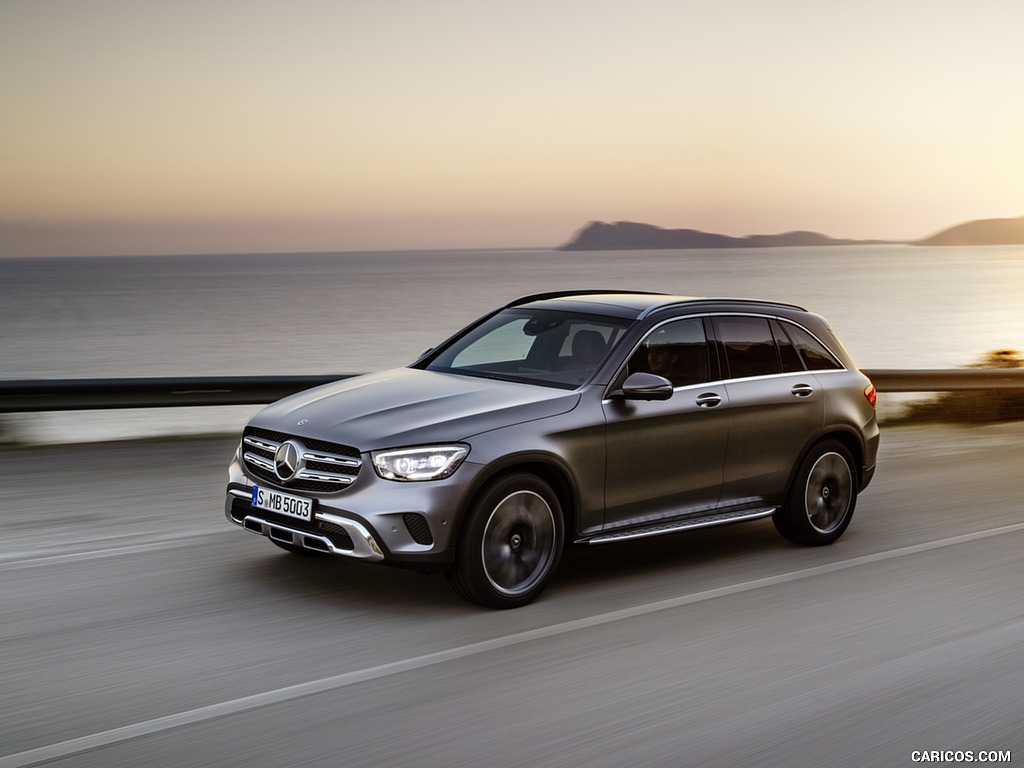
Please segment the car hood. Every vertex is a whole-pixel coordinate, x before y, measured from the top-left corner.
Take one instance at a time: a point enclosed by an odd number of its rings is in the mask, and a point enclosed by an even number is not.
[[[351,378],[298,393],[268,406],[251,419],[250,424],[272,430],[354,446],[361,451],[420,444],[457,441],[504,426],[552,416],[569,411],[579,403],[580,393],[539,386],[413,369],[403,368]]]

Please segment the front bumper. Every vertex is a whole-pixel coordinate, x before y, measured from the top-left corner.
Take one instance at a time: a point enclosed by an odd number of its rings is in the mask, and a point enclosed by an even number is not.
[[[275,541],[323,553],[352,557],[369,561],[379,561],[384,559],[384,554],[373,535],[362,524],[326,513],[317,513],[311,524],[288,519],[284,516],[252,507],[251,494],[239,488],[229,487],[226,514],[228,520],[251,532],[268,537]]]
[[[231,522],[249,531],[287,545],[302,547],[317,552],[375,562],[384,561],[435,570],[452,563],[459,512],[467,492],[480,468],[466,461],[452,477],[443,480],[419,482],[396,482],[382,479],[368,466],[351,485],[331,493],[297,492],[283,485],[272,485],[263,480],[248,477],[237,455],[230,465],[224,515]],[[313,519],[306,521],[253,507],[251,502],[253,485],[276,488],[287,493],[313,499]]]

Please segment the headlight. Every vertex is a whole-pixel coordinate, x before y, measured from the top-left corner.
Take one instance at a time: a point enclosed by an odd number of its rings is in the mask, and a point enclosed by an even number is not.
[[[442,445],[374,452],[372,456],[374,468],[380,477],[390,480],[405,481],[423,481],[443,479],[450,476],[461,464],[470,451],[467,445]]]

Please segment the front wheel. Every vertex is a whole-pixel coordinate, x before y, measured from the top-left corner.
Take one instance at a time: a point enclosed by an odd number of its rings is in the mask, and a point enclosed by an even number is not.
[[[803,461],[791,487],[785,506],[775,513],[772,520],[780,534],[792,542],[814,546],[830,544],[839,538],[847,528],[853,515],[857,498],[857,474],[851,452],[841,443],[834,440],[827,440],[815,446]]]
[[[471,508],[460,538],[454,566],[446,574],[449,582],[458,594],[469,601],[493,608],[512,608],[527,604],[538,596],[547,585],[560,559],[564,535],[562,512],[557,497],[547,483],[533,475],[517,474],[502,478],[487,487]]]

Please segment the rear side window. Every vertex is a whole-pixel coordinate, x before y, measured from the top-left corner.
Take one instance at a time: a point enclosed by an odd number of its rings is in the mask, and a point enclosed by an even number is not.
[[[777,374],[782,372],[779,356],[773,334],[767,318],[735,316],[737,317],[714,317],[716,334],[724,349],[730,379]]]
[[[783,328],[792,341],[794,346],[802,361],[808,370],[839,370],[843,367],[821,342],[801,327],[788,323],[782,323]]]
[[[783,330],[777,320],[771,320],[771,326],[773,335],[778,348],[783,372],[798,372],[806,370],[800,354],[790,339]]]

